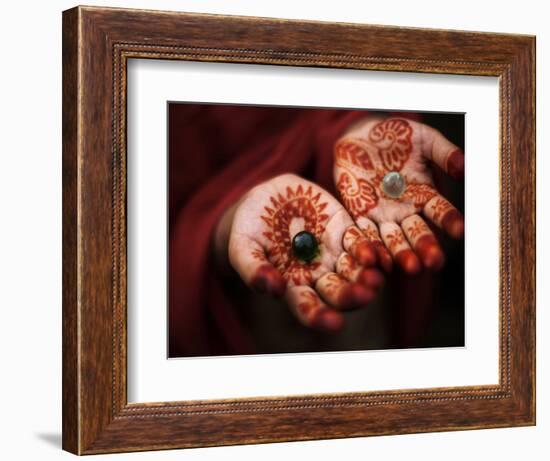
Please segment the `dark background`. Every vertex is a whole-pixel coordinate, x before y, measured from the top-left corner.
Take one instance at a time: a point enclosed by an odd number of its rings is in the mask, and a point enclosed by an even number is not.
[[[447,262],[439,275],[439,282],[437,286],[438,309],[434,314],[434,319],[422,338],[418,338],[417,347],[433,347],[443,344],[458,346],[464,346],[465,314],[464,310],[465,302],[465,263],[464,240],[458,241],[452,241],[437,230],[446,255]],[[464,150],[465,132],[464,114],[422,113],[423,122],[437,129],[444,134],[449,141]],[[436,182],[441,193],[464,214],[464,183],[455,181],[447,177],[441,170],[437,169],[436,174]]]

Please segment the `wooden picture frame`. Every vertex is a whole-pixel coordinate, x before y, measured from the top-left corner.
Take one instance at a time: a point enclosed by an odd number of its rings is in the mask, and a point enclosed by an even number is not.
[[[333,23],[87,7],[79,7],[63,12],[63,449],[78,454],[85,454],[301,440],[531,425],[535,424],[535,38],[530,36]],[[126,150],[126,62],[131,58],[207,61],[490,76],[500,78],[500,337],[498,385],[284,397],[129,404],[126,397]]]

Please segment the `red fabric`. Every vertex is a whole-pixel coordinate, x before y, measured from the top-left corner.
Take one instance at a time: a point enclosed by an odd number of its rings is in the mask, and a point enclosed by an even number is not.
[[[368,114],[364,111],[358,111],[186,104],[170,104],[169,109],[169,221],[170,225],[169,272],[169,353],[171,357],[194,355],[244,354],[255,353],[255,346],[238,318],[239,304],[247,302],[246,295],[232,296],[213,265],[211,250],[212,234],[218,220],[226,209],[252,187],[281,173],[292,172],[310,179],[334,194],[332,147],[335,141],[352,122]]]

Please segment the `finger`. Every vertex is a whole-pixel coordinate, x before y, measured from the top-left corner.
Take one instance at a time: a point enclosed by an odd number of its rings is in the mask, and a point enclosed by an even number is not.
[[[380,229],[383,240],[398,265],[407,273],[414,274],[420,271],[421,267],[420,261],[409,245],[400,227],[395,223],[391,222],[381,223]]]
[[[452,237],[457,239],[462,237],[464,233],[464,219],[461,213],[449,202],[445,198],[438,194],[426,203],[423,211],[426,216],[439,227],[443,229]]]
[[[244,236],[232,236],[230,240],[228,252],[231,265],[239,274],[246,284],[260,292],[266,292],[273,296],[283,296],[286,289],[286,281],[281,274],[268,260],[262,247],[256,241]]]
[[[328,272],[318,279],[316,283],[315,288],[325,302],[338,309],[345,310],[357,308],[366,306],[375,297],[375,293],[372,288],[368,288],[358,283],[349,283],[344,278],[333,272]]]
[[[313,328],[331,332],[337,332],[342,328],[344,321],[342,314],[333,309],[329,308],[319,297],[315,291],[309,286],[302,285],[288,288],[286,295],[286,300],[292,311],[303,325]]]
[[[393,264],[391,256],[381,238],[377,227],[375,223],[366,217],[359,217],[356,221],[357,225],[363,233],[370,245],[375,250],[377,259],[380,265],[386,272],[390,272]]]
[[[419,216],[415,214],[408,217],[402,221],[401,226],[408,240],[415,251],[420,258],[425,267],[429,269],[438,270],[444,265],[444,254],[433,233],[423,219]]]
[[[357,226],[350,226],[344,233],[342,241],[344,250],[353,256],[358,263],[364,266],[374,266],[377,261],[377,255],[375,247],[371,244]]]
[[[463,179],[464,175],[465,160],[462,150],[445,138],[438,130],[424,125],[423,146],[423,154],[435,163],[451,176],[458,179]]]
[[[349,253],[343,252],[338,259],[336,263],[336,272],[345,279],[350,282],[356,282],[372,289],[376,290],[382,286],[384,282],[384,278],[380,271],[374,268],[370,267],[365,268],[359,265],[353,257]]]

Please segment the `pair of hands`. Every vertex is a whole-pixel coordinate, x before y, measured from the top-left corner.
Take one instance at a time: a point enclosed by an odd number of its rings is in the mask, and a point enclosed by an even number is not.
[[[415,274],[424,267],[437,271],[444,263],[444,254],[434,235],[420,214],[455,238],[462,237],[464,229],[463,216],[435,189],[431,168],[432,161],[453,177],[462,179],[464,172],[464,157],[461,151],[436,130],[422,123],[400,118],[369,117],[355,125],[336,142],[334,150],[334,178],[341,202],[319,186],[293,174],[280,175],[253,188],[223,216],[216,231],[216,247],[227,254],[231,265],[249,286],[276,296],[284,296],[290,308],[305,326],[328,331],[339,331],[344,323],[342,311],[365,306],[374,299],[385,278],[379,268],[389,272],[395,263],[408,273]],[[303,229],[312,233],[319,243],[319,253],[312,261],[306,263],[293,255],[292,238]],[[383,182],[389,172],[398,172],[405,181],[399,197],[392,198]]]

